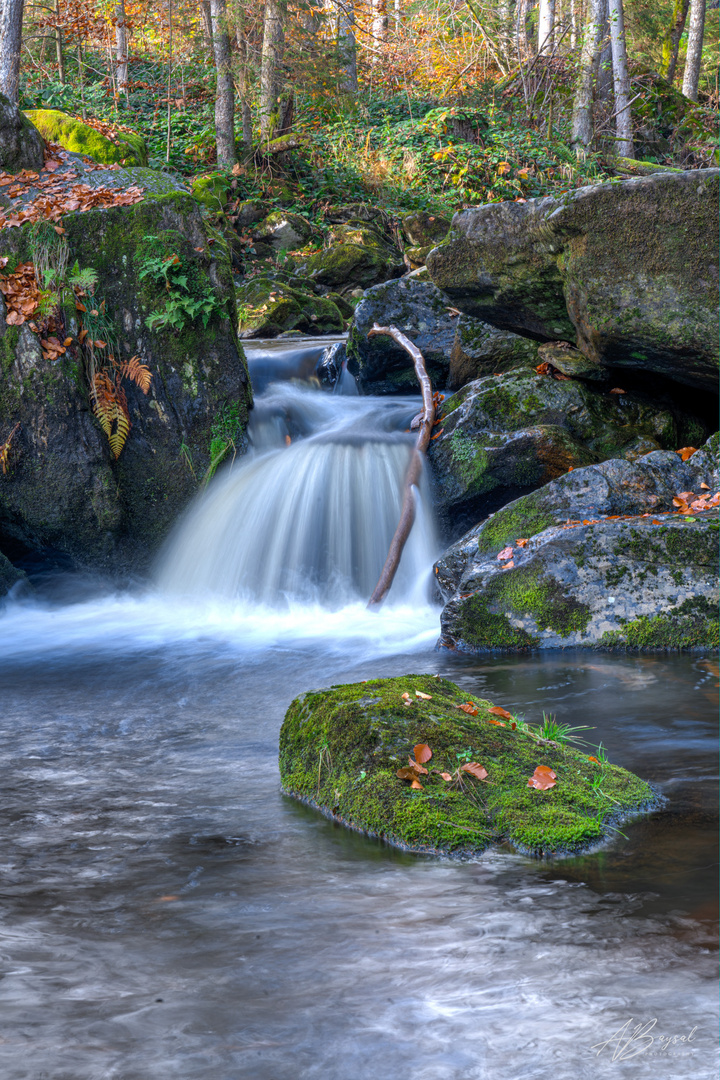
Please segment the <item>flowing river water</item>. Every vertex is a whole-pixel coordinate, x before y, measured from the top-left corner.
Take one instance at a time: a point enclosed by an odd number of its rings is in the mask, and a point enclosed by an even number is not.
[[[226,467],[172,538],[152,587],[119,592],[81,577],[53,580],[33,597],[14,595],[0,612],[0,1077],[9,1080],[391,1080],[595,1080],[599,1078],[709,1080],[717,1075],[717,659],[711,654],[641,656],[572,652],[464,657],[434,651],[439,615],[428,591],[431,561],[438,549],[427,488],[399,579],[381,612],[368,614],[364,605],[394,526],[416,399],[373,400],[322,392],[307,385],[312,365],[300,344],[250,349],[255,384],[264,386],[251,427],[252,453]],[[277,766],[277,736],[287,704],[300,692],[328,684],[414,671],[437,672],[535,722],[548,710],[567,723],[591,725],[612,759],[649,779],[668,799],[662,811],[622,826],[624,834],[593,854],[547,863],[497,849],[469,861],[413,857],[349,832],[281,794]],[[283,383],[267,376],[276,362]]]

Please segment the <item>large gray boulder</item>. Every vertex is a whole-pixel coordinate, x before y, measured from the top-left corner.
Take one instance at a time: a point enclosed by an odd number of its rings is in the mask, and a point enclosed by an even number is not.
[[[464,312],[506,330],[543,341],[560,340],[574,342],[589,359],[607,368],[640,368],[692,386],[718,389],[718,196],[720,172],[714,169],[669,173],[583,188],[562,197],[490,204],[455,214],[449,240],[428,255],[427,266],[434,283]]]
[[[596,390],[591,383],[571,379],[560,381],[523,369],[492,376],[486,376],[469,383],[443,403],[438,437],[432,441],[429,454],[440,512],[454,525],[477,521],[480,516],[527,490],[541,486],[571,470],[610,458],[639,456],[654,450],[677,448],[685,443],[679,441],[678,420],[668,408],[652,403],[633,393],[615,394]]]
[[[0,170],[9,173],[16,173],[23,169],[37,170],[42,167],[44,159],[44,141],[40,133],[20,109],[5,96],[0,93]]]
[[[441,617],[441,646],[472,651],[507,648],[615,645],[675,648],[718,645],[718,533],[717,510],[678,511],[672,501],[680,492],[709,497],[718,487],[718,436],[684,464],[677,454],[655,452],[636,462],[610,461],[574,472],[509,505],[471,531],[441,557],[436,568],[437,582],[447,602]]]
[[[393,325],[405,333],[422,352],[433,386],[439,389],[448,385],[454,389],[480,374],[505,370],[525,364],[534,366],[538,363],[536,343],[498,329],[471,317],[460,317],[449,298],[429,280],[426,271],[421,270],[367,289],[356,309],[348,343],[351,367],[366,393],[392,393],[414,391],[418,388],[412,360],[408,353],[387,336],[367,337],[368,332],[374,324]]]

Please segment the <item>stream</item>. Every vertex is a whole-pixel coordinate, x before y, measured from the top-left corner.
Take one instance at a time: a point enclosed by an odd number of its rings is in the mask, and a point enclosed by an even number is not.
[[[0,1074],[4,1080],[389,1080],[595,1080],[605,1078],[708,1080],[717,1076],[717,657],[711,653],[638,655],[567,651],[473,657],[435,651],[440,612],[430,590],[432,561],[440,549],[427,485],[418,494],[418,518],[390,599],[378,614],[364,610],[394,528],[418,398],[373,399],[319,390],[312,381],[317,343],[250,343],[247,350],[258,399],[250,429],[251,453],[226,465],[169,540],[152,585],[119,590],[80,574],[42,583],[36,596],[12,595],[0,611]],[[591,854],[543,863],[500,848],[468,861],[412,856],[343,828],[281,794],[277,762],[278,730],[295,695],[328,684],[415,671],[438,673],[536,723],[548,711],[565,723],[593,726],[587,739],[605,744],[610,758],[651,781],[668,800],[659,812],[621,825],[623,834]]]

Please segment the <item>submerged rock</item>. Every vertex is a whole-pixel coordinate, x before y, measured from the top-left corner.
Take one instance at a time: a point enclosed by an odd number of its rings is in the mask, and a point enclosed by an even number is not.
[[[427,264],[431,277],[462,311],[500,327],[541,341],[562,340],[574,342],[588,359],[605,367],[645,369],[689,385],[718,390],[718,191],[720,172],[714,169],[669,173],[583,188],[563,197],[491,204],[456,214],[449,240],[429,254]]]
[[[443,512],[474,514],[476,521],[489,493],[504,488],[511,492],[541,486],[570,470],[635,450],[638,438],[646,441],[645,450],[678,446],[677,422],[670,411],[647,402],[637,395],[600,393],[579,380],[560,381],[523,369],[474,380],[444,402],[439,433],[431,445],[430,460],[437,483],[438,504]]]
[[[672,499],[682,492],[700,495],[718,490],[718,435],[686,462],[672,452],[655,452],[635,462],[611,461],[577,470],[510,504],[472,530],[442,556],[436,567],[437,582],[447,601],[441,618],[443,646],[472,651],[500,648],[618,645],[679,648],[718,645],[718,533],[717,510],[678,513]]]
[[[468,703],[468,695],[453,683],[431,675],[410,675],[398,678],[370,680],[304,694],[289,706],[280,734],[280,771],[284,791],[349,827],[409,851],[476,855],[494,843],[509,843],[522,851],[543,855],[583,850],[607,837],[616,816],[650,809],[655,797],[648,784],[620,767],[591,760],[587,753],[540,738],[537,730],[514,718],[498,721],[490,702],[473,699],[476,716],[457,707]],[[411,788],[410,781],[397,776],[399,769],[414,774],[407,761],[423,743],[433,752],[417,774],[422,790]],[[555,785],[543,791],[527,785],[540,766],[554,773]],[[487,783],[462,768],[473,762],[486,770]]]

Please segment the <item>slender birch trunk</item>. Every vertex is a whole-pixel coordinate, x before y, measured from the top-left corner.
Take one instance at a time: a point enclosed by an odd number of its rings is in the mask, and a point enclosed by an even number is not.
[[[232,73],[230,43],[227,19],[226,0],[211,0],[211,7],[213,50],[216,72],[215,125],[217,156],[217,163],[222,166],[231,166],[237,162],[234,127],[234,87]]]
[[[593,131],[593,78],[599,53],[600,33],[603,0],[588,0],[586,21],[583,34],[579,69],[573,108],[572,129],[572,144],[578,157],[583,157],[591,148]]]
[[[338,14],[337,31],[338,48],[344,75],[344,89],[351,94],[356,94],[358,90],[357,65],[357,46],[355,32],[355,17],[353,0],[344,0],[341,4],[337,5]]]
[[[596,84],[596,97],[598,101],[604,101],[608,99],[613,89],[613,73],[611,40],[609,23],[608,0],[602,0],[601,7],[600,33],[598,66]]]
[[[3,0],[0,12],[0,91],[13,102],[17,104],[19,97],[20,59],[22,38],[22,28],[24,0]]]
[[[211,7],[210,0],[201,0],[200,9],[202,19],[203,33],[203,37],[208,54],[213,55],[213,46],[212,23]]]
[[[128,43],[126,21],[125,4],[124,0],[116,0],[116,76],[118,89],[128,100]]]
[[[56,54],[58,73],[58,78],[62,86],[65,85],[65,76],[62,31],[57,24],[54,31],[55,36]],[[55,7],[56,23],[59,24],[59,15],[60,13],[59,0],[56,0]]]
[[[706,0],[691,0],[690,7],[690,23],[685,70],[683,76],[682,93],[691,100],[697,102],[702,53],[706,5]]]
[[[627,60],[623,5],[622,0],[608,0],[613,67],[613,74],[616,120],[615,152],[617,156],[633,158],[632,120],[630,108],[630,89]]]
[[[538,34],[538,48],[537,50],[540,55],[551,55],[553,50],[553,42],[555,18],[555,0],[540,0],[539,11]]]
[[[250,92],[250,66],[249,43],[243,32],[242,24],[236,30],[236,41],[239,59],[237,88],[240,106],[242,130],[242,143],[245,151],[249,152],[252,147],[252,114]]]

